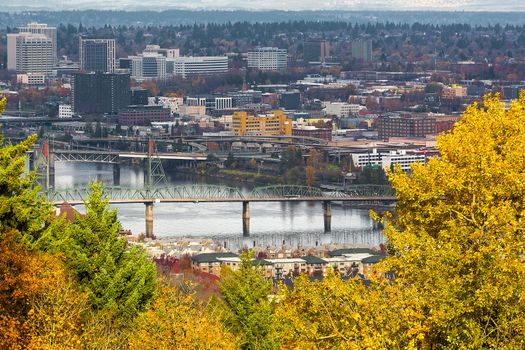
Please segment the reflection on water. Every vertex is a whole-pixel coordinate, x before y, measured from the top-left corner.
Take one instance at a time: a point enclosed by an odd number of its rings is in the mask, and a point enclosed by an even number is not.
[[[376,246],[383,242],[383,236],[374,229],[366,209],[347,208],[334,205],[332,209],[332,233],[323,233],[323,211],[320,203],[250,203],[250,237],[242,237],[241,203],[157,203],[154,208],[154,232],[157,237],[209,237],[225,243],[230,248],[246,246],[280,246],[284,243],[289,246],[298,247],[314,246],[330,243],[347,243],[357,245]],[[107,184],[113,184],[113,171],[111,165],[57,162],[55,166],[55,183],[57,188],[71,187],[84,185],[94,180],[102,181]],[[145,206],[141,204],[119,204],[114,206],[118,211],[118,215],[124,228],[130,229],[135,233],[143,232],[145,228],[144,216]],[[129,166],[121,166],[121,186],[143,187],[143,170],[138,168]],[[170,183],[180,185],[198,182],[239,186],[227,181],[169,173]],[[242,191],[247,192],[251,190],[250,185],[243,184]],[[84,211],[80,205],[79,210]]]

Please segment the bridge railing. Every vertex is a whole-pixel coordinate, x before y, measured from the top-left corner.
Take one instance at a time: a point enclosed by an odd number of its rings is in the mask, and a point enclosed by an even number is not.
[[[382,198],[395,196],[394,190],[388,186],[374,186],[360,185],[348,187],[343,191],[332,190],[327,191],[314,187],[291,185],[280,185],[257,187],[247,194],[243,194],[239,188],[215,185],[199,184],[185,185],[145,188],[140,189],[116,186],[104,186],[103,193],[104,197],[115,201],[167,199],[205,199],[209,200],[220,199],[237,199],[242,200],[272,198],[326,198],[334,200],[341,198]],[[50,202],[76,202],[85,201],[88,197],[91,190],[87,187],[60,189],[43,193]]]
[[[318,188],[306,186],[290,185],[275,185],[273,186],[257,187],[252,190],[249,196],[257,198],[288,197],[323,197],[323,191]]]

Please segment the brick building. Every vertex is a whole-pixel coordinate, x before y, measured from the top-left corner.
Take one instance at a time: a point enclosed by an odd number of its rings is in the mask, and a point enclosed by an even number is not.
[[[400,115],[402,114],[390,114],[381,116],[377,120],[378,135],[380,139],[386,139],[390,137],[424,137],[429,134],[436,134],[436,117],[421,116],[408,114]]]
[[[303,128],[293,128],[292,131],[292,135],[294,136],[298,136],[311,137],[321,139],[328,141],[332,141],[332,130],[328,128],[305,127],[301,127]]]
[[[170,109],[155,105],[147,106],[129,106],[119,112],[119,123],[124,126],[145,126],[149,125],[153,122],[165,122],[172,121],[173,119],[170,112]]]

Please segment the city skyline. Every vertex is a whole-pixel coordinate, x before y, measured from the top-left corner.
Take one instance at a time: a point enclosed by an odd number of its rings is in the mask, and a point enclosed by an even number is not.
[[[252,10],[256,11],[273,10],[286,10],[290,11],[299,10],[405,10],[484,11],[525,11],[525,4],[519,0],[510,0],[505,3],[498,2],[494,0],[415,0],[410,2],[403,0],[333,0],[322,3],[310,0],[303,1],[297,0],[278,1],[274,0],[263,2],[246,2],[238,0],[222,0],[218,1],[202,0],[181,0],[176,2],[164,0],[158,1],[154,4],[133,0],[110,2],[99,0],[82,0],[70,1],[67,5],[58,0],[32,1],[16,0],[5,6],[5,10],[22,10],[35,9],[68,10],[74,9],[79,10],[91,9],[102,10],[156,10],[179,9],[206,10]]]

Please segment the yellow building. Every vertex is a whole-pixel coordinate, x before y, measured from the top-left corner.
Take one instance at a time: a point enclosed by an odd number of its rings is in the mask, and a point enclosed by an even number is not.
[[[287,117],[282,110],[276,110],[269,114],[252,116],[247,114],[247,112],[235,112],[232,118],[232,128],[236,136],[267,136],[288,135],[292,135],[292,119]]]

